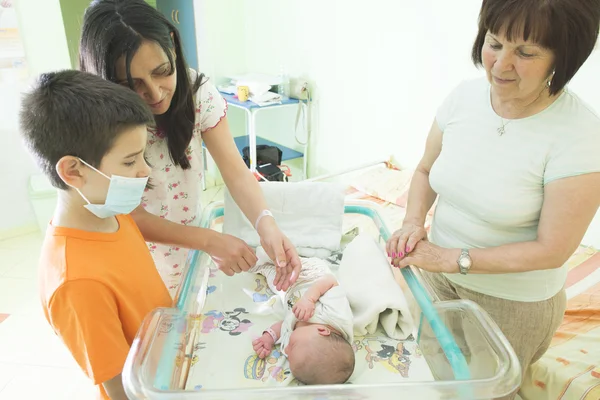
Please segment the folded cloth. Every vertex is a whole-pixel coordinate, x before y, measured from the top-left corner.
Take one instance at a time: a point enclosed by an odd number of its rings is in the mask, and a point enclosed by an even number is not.
[[[344,203],[345,187],[337,184],[318,182],[300,182],[294,183],[272,182],[261,182],[261,186],[269,209],[273,214],[281,231],[286,235],[295,246],[300,256],[326,258],[333,252],[340,249],[344,210]],[[224,197],[224,213],[223,232],[237,237],[243,240],[252,247],[259,247],[260,239],[253,226],[255,221],[250,222],[241,211],[226,189]]]
[[[282,99],[281,95],[272,92],[268,92],[258,95],[250,95],[249,100],[260,106],[264,106],[274,104],[281,103]]]
[[[403,340],[413,333],[415,327],[407,301],[401,289],[394,279],[390,264],[380,246],[372,237],[364,235],[358,235],[346,248],[339,266],[338,277],[340,284],[346,291],[354,317],[354,334],[359,335],[374,334],[379,323],[389,338]]]
[[[243,86],[248,86],[251,96],[255,96],[259,97],[264,95],[270,91],[271,86],[267,84],[261,82],[248,80],[240,80],[236,82],[236,87]]]

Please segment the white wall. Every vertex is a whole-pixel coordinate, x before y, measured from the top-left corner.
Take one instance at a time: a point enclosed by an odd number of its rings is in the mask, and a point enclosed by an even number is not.
[[[430,0],[414,1],[376,0],[365,2],[335,0],[323,1],[282,2],[278,0],[227,1],[195,0],[201,69],[212,75],[223,76],[241,72],[261,72],[277,74],[282,64],[292,76],[303,76],[313,82],[316,88],[316,120],[312,153],[309,162],[311,173],[331,172],[393,155],[406,167],[414,167],[421,157],[426,135],[434,117],[435,110],[450,90],[462,80],[483,75],[470,62],[470,52],[477,28],[477,17],[482,0]],[[600,56],[597,50],[570,86],[600,112],[600,80],[596,77],[600,67]],[[257,123],[262,136],[292,136],[290,114],[279,117],[265,117]],[[586,241],[600,248],[600,214],[587,234]],[[230,112],[230,118],[235,126],[243,127],[238,115]]]
[[[597,46],[596,50],[594,51],[570,84],[570,89],[575,92],[583,99],[600,115],[600,80],[598,77],[598,71],[600,71],[600,51]],[[591,224],[583,240],[583,244],[591,245],[600,250],[600,210]],[[600,157],[600,149],[598,149],[598,157]]]
[[[24,45],[30,72],[33,76],[48,71],[71,68],[70,59],[59,0],[45,0],[41,2],[37,0],[19,0],[14,2],[18,18],[19,28]]]
[[[30,175],[37,172],[37,168],[22,144],[18,131],[18,113],[21,93],[25,87],[26,81],[16,79],[10,82],[2,78],[0,85],[0,135],[2,142],[0,149],[0,182],[2,186],[0,198],[0,237],[29,228],[35,229],[35,218],[28,197],[27,186]],[[24,46],[29,71],[33,76],[44,71],[66,68],[70,68],[70,64],[59,1],[55,0],[20,0],[14,2],[22,41]],[[11,71],[3,71],[5,75]]]
[[[456,2],[433,0],[417,2],[378,1],[368,2],[324,1],[283,2],[275,0],[237,2],[231,18],[225,18],[227,6],[223,6],[218,17],[204,7],[198,15],[201,35],[211,42],[211,52],[199,46],[211,73],[226,75],[231,71],[259,71],[277,74],[282,64],[292,76],[305,76],[315,83],[318,119],[314,131],[316,139],[313,155],[309,161],[312,171],[337,170],[394,154],[408,166],[415,165],[421,154],[425,136],[432,121],[436,107],[452,87],[462,79],[481,74],[470,64],[469,55],[475,32],[480,0],[461,0],[459,12]],[[278,131],[284,131],[290,127],[273,117],[273,121],[263,121],[266,126],[275,124]],[[207,30],[216,20],[219,25],[227,21],[230,25],[225,29],[220,25],[216,31]],[[335,159],[329,155],[333,150],[336,154]],[[246,56],[241,58],[240,46]]]

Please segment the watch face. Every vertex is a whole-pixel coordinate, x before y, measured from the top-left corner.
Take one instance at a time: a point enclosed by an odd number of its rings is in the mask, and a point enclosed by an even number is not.
[[[471,264],[471,260],[467,257],[462,257],[459,262],[460,266],[464,268],[470,268]]]

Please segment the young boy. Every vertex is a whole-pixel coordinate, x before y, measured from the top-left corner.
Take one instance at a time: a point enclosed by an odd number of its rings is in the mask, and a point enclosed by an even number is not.
[[[286,293],[279,292],[283,297],[286,312],[283,320],[274,324],[253,342],[253,347],[259,358],[264,358],[269,355],[275,343],[280,343],[282,353],[287,356],[291,373],[297,380],[305,384],[338,384],[345,383],[353,373],[355,362],[355,356],[351,344],[353,340],[353,316],[347,297],[329,268],[326,261],[316,258],[301,258],[302,266],[298,279]],[[257,252],[259,262],[248,271],[264,275],[272,291],[278,293],[273,283],[277,269],[260,247]]]
[[[39,272],[41,299],[46,318],[56,333],[66,345],[81,368],[98,387],[100,399],[126,399],[121,379],[121,372],[132,342],[143,319],[154,308],[171,306],[171,298],[158,273],[142,236],[128,213],[139,205],[148,180],[149,168],[144,159],[146,140],[146,124],[153,120],[152,114],[135,92],[95,76],[77,71],[42,74],[22,102],[21,129],[25,141],[53,185],[59,189],[56,209],[46,235],[41,255]]]

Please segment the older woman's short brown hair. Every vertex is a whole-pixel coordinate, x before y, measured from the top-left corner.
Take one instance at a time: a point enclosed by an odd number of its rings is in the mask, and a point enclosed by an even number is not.
[[[555,61],[553,68],[555,72],[550,87],[550,94],[557,94],[572,78],[589,56],[594,48],[600,29],[600,0],[483,0],[479,18],[479,29],[472,51],[472,59],[476,66],[482,66],[482,48],[488,31],[494,34],[504,34],[509,41],[516,39],[530,40],[545,48],[554,51]]]

